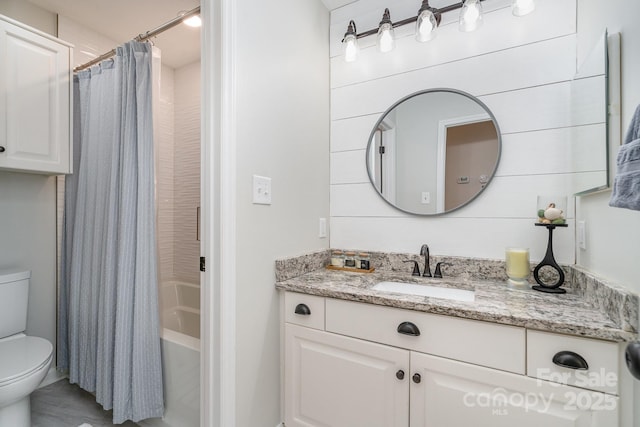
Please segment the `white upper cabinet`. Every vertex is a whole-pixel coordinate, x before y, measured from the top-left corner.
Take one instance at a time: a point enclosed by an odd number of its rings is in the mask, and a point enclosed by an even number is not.
[[[0,170],[7,170],[49,174],[67,174],[72,172],[72,109],[71,85],[72,81],[72,46],[55,38],[0,15]]]

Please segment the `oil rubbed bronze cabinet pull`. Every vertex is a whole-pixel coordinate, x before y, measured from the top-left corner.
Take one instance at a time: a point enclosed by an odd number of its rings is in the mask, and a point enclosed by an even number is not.
[[[637,379],[640,380],[640,341],[636,341],[628,344],[626,349],[625,356],[627,366],[632,375]]]
[[[420,331],[418,327],[414,324],[410,322],[402,322],[397,328],[397,332],[401,334],[413,336],[418,336],[420,335]]]
[[[576,353],[569,351],[562,351],[555,354],[552,360],[554,364],[562,367],[579,370],[588,370],[588,365],[586,361],[583,357]]]
[[[309,307],[305,304],[302,303],[297,305],[294,312],[296,313],[294,314],[305,315],[310,315],[311,313],[311,309],[310,311]]]

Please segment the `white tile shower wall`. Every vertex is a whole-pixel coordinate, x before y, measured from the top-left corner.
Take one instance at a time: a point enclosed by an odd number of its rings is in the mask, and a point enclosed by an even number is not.
[[[200,273],[199,269],[200,243],[197,239],[197,209],[200,205],[200,62],[198,61],[175,70],[175,137],[174,160],[174,235],[175,249],[173,271],[176,279],[199,285]]]
[[[508,0],[486,0],[484,26],[472,33],[459,32],[450,12],[444,16],[437,38],[427,43],[418,43],[405,27],[398,32],[396,50],[382,55],[373,46],[373,37],[362,39],[360,55],[355,63],[346,63],[341,56],[340,41],[350,19],[354,19],[361,31],[376,26],[385,6],[382,2],[360,0],[333,11],[331,17],[331,246],[385,251],[416,252],[422,243],[428,243],[435,254],[502,259],[505,246],[517,245],[531,248],[532,260],[543,259],[547,237],[546,230],[534,226],[537,194],[572,194],[572,182],[576,175],[567,166],[579,163],[582,172],[593,170],[592,165],[573,154],[568,143],[572,134],[587,138],[601,138],[604,127],[597,117],[599,106],[593,105],[576,115],[571,107],[571,81],[576,71],[576,0],[538,0],[536,12],[523,18],[512,17]],[[439,87],[456,88],[476,96],[485,103],[497,118],[503,139],[502,159],[493,181],[480,197],[468,206],[443,216],[424,218],[405,214],[390,207],[375,192],[369,183],[365,167],[365,150],[372,127],[383,112],[397,100],[416,91]],[[566,263],[574,263],[574,205],[569,197],[568,228],[556,231],[554,241],[556,260]],[[392,18],[398,20],[415,14],[415,1],[401,0],[391,5]],[[597,88],[598,76],[583,81]]]
[[[174,69],[163,65],[161,69],[160,80],[160,95],[157,101],[157,117],[154,117],[156,132],[155,138],[156,160],[156,193],[158,210],[157,215],[157,233],[159,260],[159,271],[161,283],[174,279],[174,263],[175,245],[174,222],[175,202],[174,179],[174,151],[175,147],[174,102]]]

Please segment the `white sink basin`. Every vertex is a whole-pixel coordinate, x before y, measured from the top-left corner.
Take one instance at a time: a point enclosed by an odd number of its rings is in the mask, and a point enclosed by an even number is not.
[[[473,291],[417,284],[413,283],[393,282],[386,281],[384,282],[380,282],[373,286],[372,290],[412,295],[417,295],[429,297],[461,301],[474,301],[475,296]]]

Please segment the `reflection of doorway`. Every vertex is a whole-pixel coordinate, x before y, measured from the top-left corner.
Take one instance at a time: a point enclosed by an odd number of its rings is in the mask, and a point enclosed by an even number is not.
[[[375,186],[379,193],[383,195],[385,199],[391,203],[395,203],[396,194],[395,171],[396,160],[395,143],[395,123],[389,119],[385,119],[379,125],[374,134],[372,143],[373,149],[369,151],[369,159],[368,164],[373,166],[370,172]]]
[[[442,212],[457,208],[470,200],[484,188],[495,166],[496,159],[495,154],[498,149],[498,140],[492,120],[487,115],[478,115],[447,120],[439,122],[438,145],[437,202],[437,212]]]

